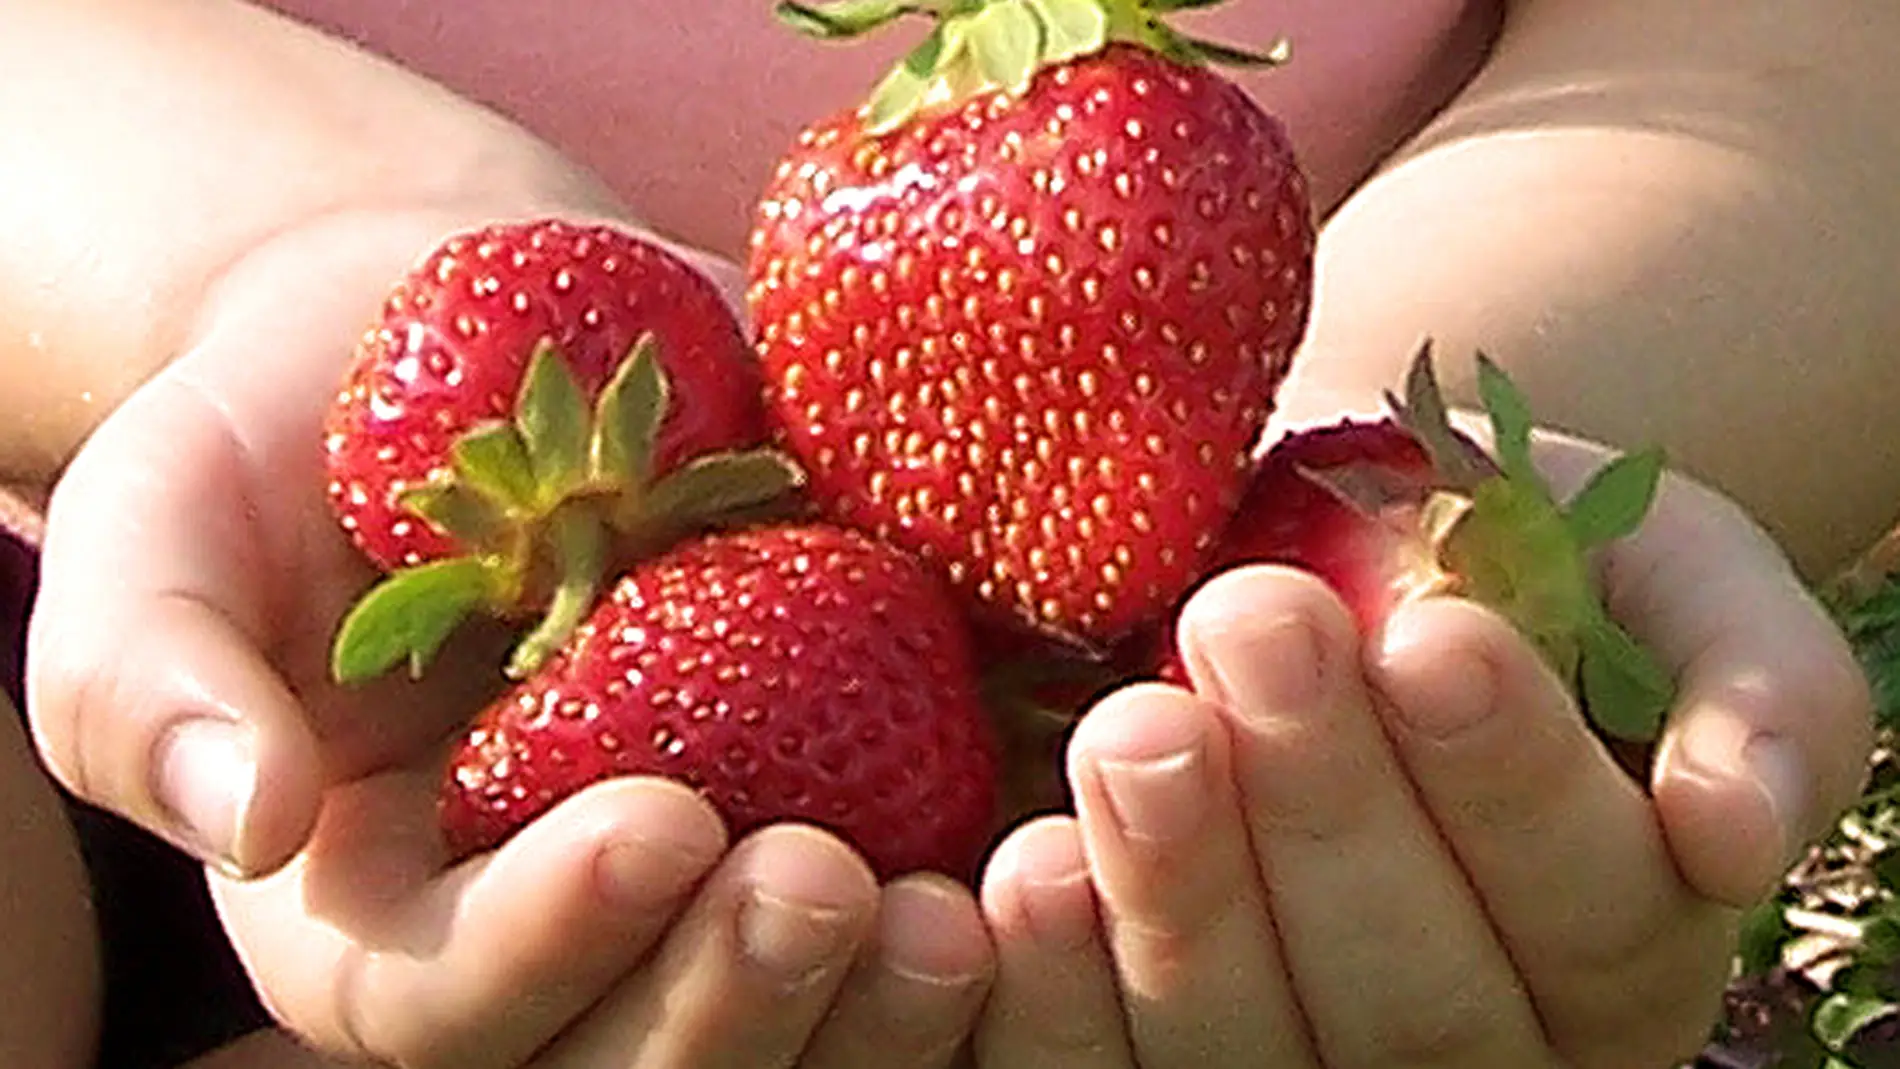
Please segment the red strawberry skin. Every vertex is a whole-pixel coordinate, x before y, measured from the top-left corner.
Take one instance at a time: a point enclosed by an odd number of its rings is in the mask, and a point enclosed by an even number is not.
[[[566,796],[609,776],[643,773],[674,777],[704,792],[738,834],[773,820],[800,819],[832,829],[856,844],[883,877],[924,868],[968,877],[992,829],[997,790],[997,746],[981,703],[966,629],[938,575],[863,534],[831,525],[788,525],[704,536],[638,566],[621,580],[560,654],[482,714],[452,758],[443,790],[440,816],[448,843],[459,856],[492,846]]]
[[[362,551],[385,572],[450,556],[467,549],[402,509],[396,496],[447,466],[451,444],[474,425],[511,416],[526,368],[539,341],[552,339],[591,398],[644,333],[655,334],[660,365],[672,380],[676,401],[657,439],[656,475],[703,452],[754,445],[765,437],[760,376],[731,309],[715,287],[687,263],[657,246],[614,227],[536,220],[501,224],[449,238],[394,287],[377,322],[364,336],[324,425],[329,500],[342,525]]]
[[[1158,616],[1195,578],[1245,483],[1249,453],[1307,322],[1314,232],[1306,188],[1283,129],[1226,79],[1139,48],[1113,44],[1100,54],[1042,70],[1021,98],[997,93],[872,138],[857,113],[840,114],[805,131],[763,196],[751,251],[749,296],[775,418],[827,513],[938,561],[985,612],[1103,644]]]
[[[1310,571],[1328,584],[1348,606],[1364,634],[1377,629],[1423,576],[1428,544],[1418,525],[1419,509],[1441,481],[1419,439],[1392,419],[1346,419],[1334,424],[1295,430],[1274,444],[1262,459],[1206,573],[1208,577],[1251,563],[1275,563]],[[1167,681],[1186,681],[1171,613],[1161,627],[1123,653],[1139,676],[1144,663]],[[1345,501],[1321,479],[1376,489],[1385,507],[1370,512]]]
[[[1214,559],[1221,571],[1247,562],[1278,562],[1316,573],[1339,594],[1366,632],[1377,628],[1402,600],[1427,548],[1417,524],[1419,507],[1442,482],[1423,447],[1411,432],[1389,420],[1346,420],[1336,424],[1297,431],[1274,445],[1264,458]],[[1383,506],[1378,511],[1363,511],[1314,479],[1313,475],[1377,488]]]

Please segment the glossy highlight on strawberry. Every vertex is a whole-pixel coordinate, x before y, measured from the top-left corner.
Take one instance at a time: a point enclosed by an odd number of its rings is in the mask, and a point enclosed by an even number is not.
[[[769,526],[696,538],[629,571],[552,660],[481,714],[449,762],[440,813],[447,840],[458,855],[488,848],[571,793],[609,776],[644,773],[672,777],[705,793],[737,835],[772,820],[805,820],[836,831],[857,846],[883,877],[924,868],[968,878],[991,831],[997,792],[997,745],[979,698],[968,635],[942,580],[908,557],[841,526],[817,524]]]
[[[998,88],[874,132],[875,108],[841,114],[807,129],[766,190],[752,242],[749,297],[782,443],[810,473],[809,493],[834,516],[938,562],[985,616],[1100,647],[1157,617],[1199,574],[1247,479],[1249,454],[1306,327],[1314,227],[1304,181],[1282,126],[1213,70],[1116,39],[1109,24],[1099,46],[1032,69],[1019,89]]]

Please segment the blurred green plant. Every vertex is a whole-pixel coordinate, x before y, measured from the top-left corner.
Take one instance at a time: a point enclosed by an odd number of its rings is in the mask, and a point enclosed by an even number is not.
[[[1719,1069],[1900,1069],[1900,755],[1900,532],[1898,526],[1819,593],[1857,651],[1871,687],[1879,733],[1867,785],[1858,803],[1790,870],[1778,893],[1744,917],[1735,980],[1729,992],[1728,1011],[1699,1066]]]

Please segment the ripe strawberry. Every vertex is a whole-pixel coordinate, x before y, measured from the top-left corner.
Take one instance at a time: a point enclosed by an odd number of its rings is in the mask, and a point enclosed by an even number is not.
[[[1334,425],[1302,430],[1275,444],[1259,467],[1217,555],[1217,569],[1246,561],[1269,560],[1295,565],[1325,577],[1368,633],[1378,627],[1405,599],[1438,589],[1444,583],[1428,533],[1420,530],[1421,512],[1441,482],[1431,458],[1416,436],[1393,418],[1378,420],[1347,419]],[[1371,506],[1343,497],[1340,483],[1350,479]]]
[[[1383,419],[1356,419],[1292,433],[1269,449],[1215,557],[1214,571],[1249,562],[1277,562],[1309,570],[1329,582],[1370,634],[1404,601],[1433,594],[1468,596],[1497,610],[1533,642],[1560,676],[1572,682],[1593,720],[1614,739],[1653,739],[1670,699],[1671,684],[1661,668],[1607,615],[1592,584],[1588,552],[1634,532],[1649,508],[1663,467],[1655,450],[1626,455],[1607,464],[1567,503],[1559,503],[1530,462],[1530,418],[1523,400],[1501,370],[1480,356],[1479,382],[1495,441],[1496,459],[1451,426],[1427,350],[1422,350],[1407,381],[1406,399],[1388,396],[1390,415]],[[1185,675],[1178,661],[1169,662],[1162,674],[1178,679]],[[1174,657],[1171,634],[1160,647]]]
[[[759,443],[764,438],[761,380],[729,306],[708,280],[677,257],[618,228],[542,220],[501,224],[449,238],[398,283],[360,346],[324,425],[329,499],[343,527],[374,564],[396,575],[363,601],[338,635],[335,669],[340,679],[376,674],[407,657],[417,671],[459,619],[480,607],[507,616],[552,607],[545,627],[524,644],[516,668],[525,671],[590,607],[600,574],[617,551],[654,540],[722,508],[782,491],[793,475],[766,456],[722,452]]]
[[[979,696],[966,628],[940,579],[908,557],[852,529],[817,524],[767,526],[694,538],[631,570],[556,656],[483,713],[451,759],[442,794],[441,818],[447,840],[458,856],[494,845],[561,799],[607,776],[643,773],[673,777],[704,791],[738,834],[772,820],[801,819],[831,828],[851,840],[884,877],[922,868],[969,876],[990,831],[996,799],[997,753]]]
[[[751,246],[749,295],[776,420],[826,513],[939,562],[988,620],[1008,619],[1097,648],[1159,615],[1197,575],[1245,484],[1249,453],[1308,318],[1314,226],[1307,190],[1282,126],[1203,61],[1273,61],[1183,38],[1150,14],[1178,6],[1081,0],[988,0],[955,6],[863,109],[836,115],[805,130],[764,193]],[[851,36],[920,6],[850,0],[824,5],[780,4],[780,14],[819,37]]]

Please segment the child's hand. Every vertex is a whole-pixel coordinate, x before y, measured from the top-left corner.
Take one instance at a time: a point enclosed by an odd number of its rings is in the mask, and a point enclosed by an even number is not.
[[[809,1045],[840,1067],[869,1051],[903,1064],[927,1065],[969,1031],[990,965],[990,946],[972,898],[920,879],[878,889],[864,865],[836,839],[792,827],[766,831],[730,849],[715,814],[689,791],[654,780],[620,780],[577,796],[492,855],[448,868],[433,814],[441,742],[476,709],[494,677],[495,645],[472,636],[417,685],[394,681],[349,691],[329,683],[328,646],[337,618],[372,578],[324,504],[319,424],[356,334],[411,257],[469,219],[402,215],[340,218],[268,246],[230,275],[193,348],[111,415],[69,470],[53,500],[31,656],[31,709],[43,757],[73,791],[164,835],[221,870],[212,880],[229,931],[269,1007],[296,1032],[326,1050],[407,1066],[784,1064]]]
[[[1660,1069],[1699,1049],[1718,1013],[1738,909],[1769,889],[1797,849],[1853,797],[1869,744],[1868,696],[1845,644],[1764,537],[1723,499],[1673,479],[1643,534],[1613,551],[1604,571],[1614,610],[1676,669],[1682,690],[1647,795],[1587,732],[1570,699],[1530,648],[1493,615],[1466,603],[1433,599],[1402,610],[1363,647],[1343,606],[1318,583],[1282,568],[1252,567],[1218,578],[1191,602],[1180,629],[1194,691],[1148,684],[1114,694],[1083,720],[1069,753],[1080,818],[1049,817],[1022,828],[1000,848],[983,891],[1000,965],[978,1041],[986,1065],[1161,1069],[1226,1065],[1288,1069],[1421,1066]],[[1592,451],[1557,442],[1549,465],[1574,486]]]

